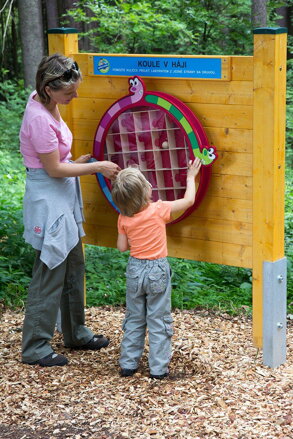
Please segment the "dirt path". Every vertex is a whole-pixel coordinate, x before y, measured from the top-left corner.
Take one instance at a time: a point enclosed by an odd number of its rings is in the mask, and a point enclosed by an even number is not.
[[[1,318],[0,365],[0,438],[27,439],[61,439],[65,438],[124,439],[201,439],[205,438],[240,439],[293,439],[292,411],[293,391],[292,323],[288,335],[288,362],[276,370],[263,367],[261,354],[251,344],[251,321],[245,317],[235,318],[225,315],[213,315],[202,311],[174,312],[175,332],[173,340],[174,352],[170,369],[170,378],[162,381],[148,379],[147,359],[144,355],[139,372],[132,378],[121,378],[118,373],[119,346],[121,338],[121,327],[124,311],[119,308],[91,308],[87,310],[87,324],[98,333],[106,334],[112,338],[108,348],[97,353],[73,351],[64,348],[59,333],[54,339],[53,347],[59,352],[66,354],[70,361],[70,366],[50,369],[24,365],[20,361],[20,351],[22,314],[9,311],[4,313]]]

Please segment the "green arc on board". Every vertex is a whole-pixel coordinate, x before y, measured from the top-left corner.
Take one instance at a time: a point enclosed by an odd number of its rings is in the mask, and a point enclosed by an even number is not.
[[[147,102],[158,105],[171,113],[177,121],[181,124],[185,131],[191,143],[192,149],[195,150],[199,149],[199,144],[190,124],[182,112],[171,103],[165,99],[161,97],[154,95],[147,94],[144,98]]]

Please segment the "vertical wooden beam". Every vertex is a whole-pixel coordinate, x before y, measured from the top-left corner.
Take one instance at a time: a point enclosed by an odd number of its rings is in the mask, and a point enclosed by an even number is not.
[[[78,53],[78,31],[73,28],[54,28],[47,31],[48,35],[48,40],[49,54],[58,53],[62,54],[66,56],[71,56]]]
[[[263,261],[273,262],[284,257],[284,204],[285,182],[285,116],[286,82],[286,56],[287,30],[283,28],[262,28],[254,30],[254,89],[253,96],[254,100],[253,129],[253,339],[256,346],[261,348],[263,341]]]

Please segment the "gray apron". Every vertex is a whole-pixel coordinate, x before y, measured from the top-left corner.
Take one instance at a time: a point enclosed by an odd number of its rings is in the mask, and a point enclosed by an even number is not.
[[[84,220],[82,200],[79,178],[75,177],[54,178],[49,176],[44,169],[29,168],[27,171],[26,186],[23,207],[24,233],[23,237],[33,248],[40,251],[40,259],[51,270],[60,265],[66,258],[68,254],[77,244],[80,238],[85,235],[82,224]]]

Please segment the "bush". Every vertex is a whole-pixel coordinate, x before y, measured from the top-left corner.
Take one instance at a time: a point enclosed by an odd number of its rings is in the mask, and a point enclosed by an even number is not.
[[[0,110],[1,114],[0,125],[0,217],[1,217],[0,228],[0,301],[8,306],[22,306],[26,293],[26,289],[29,281],[34,253],[30,246],[27,246],[22,238],[23,231],[22,210],[22,200],[24,191],[25,177],[25,170],[22,164],[22,160],[19,151],[19,143],[18,138],[21,119],[23,113],[28,92],[23,90],[21,83],[6,81],[0,85]]]
[[[25,172],[18,154],[14,152],[9,154],[0,149],[0,214],[1,218],[0,229],[0,300],[9,306],[14,305],[18,306],[22,305],[26,294],[25,290],[29,281],[34,253],[30,246],[26,245],[22,237],[23,232],[22,209],[22,199],[24,190]]]
[[[199,308],[216,308],[233,313],[244,309],[249,311],[251,307],[251,270],[238,268],[174,258],[169,259],[173,274],[172,281],[172,307],[184,309]],[[121,253],[115,249],[86,245],[86,270],[87,306],[108,305],[125,305],[125,273],[129,252]]]

